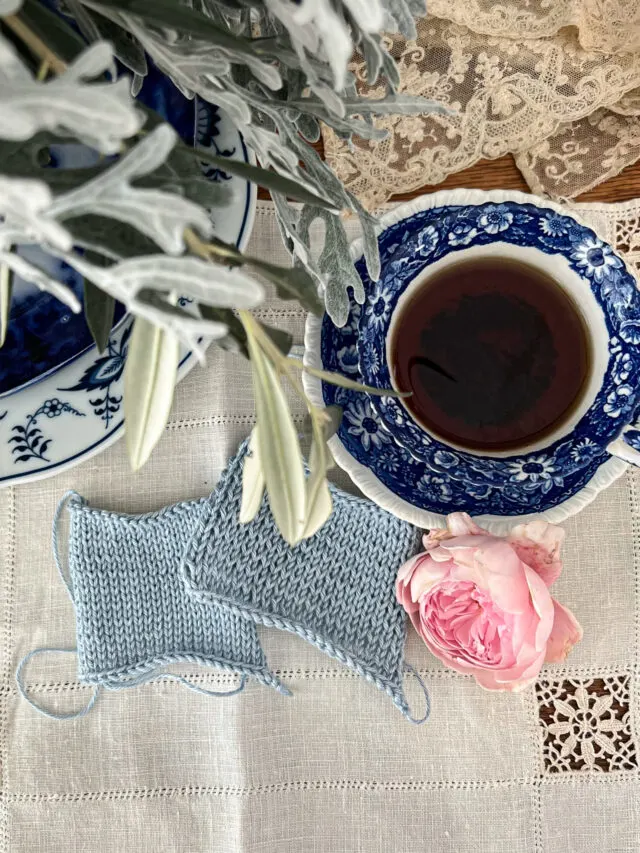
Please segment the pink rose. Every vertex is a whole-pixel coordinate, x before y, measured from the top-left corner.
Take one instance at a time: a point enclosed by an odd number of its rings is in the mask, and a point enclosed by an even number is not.
[[[565,659],[572,646],[582,638],[582,629],[571,612],[553,599],[548,589],[561,573],[562,565],[559,552],[565,534],[561,528],[540,520],[516,526],[507,537],[494,536],[483,530],[465,513],[453,513],[447,517],[447,530],[433,530],[422,539],[426,551],[405,563],[399,571],[396,582],[397,599],[409,615],[416,630],[432,653],[448,666],[462,673],[472,674],[485,689],[514,691],[524,689],[536,679],[544,662],[557,662]]]

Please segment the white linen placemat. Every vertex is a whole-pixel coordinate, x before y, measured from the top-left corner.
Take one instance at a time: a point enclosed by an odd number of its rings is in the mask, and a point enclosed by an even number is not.
[[[227,459],[250,430],[254,418],[248,366],[242,359],[211,349],[206,369],[196,368],[179,387],[171,421],[149,464],[136,475],[129,471],[123,442],[76,468],[45,481],[0,491],[0,850],[16,853],[125,853],[365,853],[571,853],[623,853],[640,847],[639,699],[638,680],[639,642],[640,474],[631,470],[578,516],[566,522],[565,571],[553,592],[575,612],[586,634],[565,665],[545,668],[536,689],[516,695],[486,693],[470,679],[444,669],[413,636],[406,654],[429,685],[433,704],[430,722],[412,727],[377,689],[291,634],[263,629],[261,636],[270,664],[295,693],[290,699],[256,685],[232,699],[208,699],[167,680],[103,697],[88,716],[65,724],[39,716],[17,694],[13,673],[20,658],[36,646],[73,646],[74,613],[51,559],[50,524],[57,501],[66,489],[75,488],[97,507],[129,512],[151,511],[166,504],[208,494]],[[85,703],[90,689],[76,685],[73,660],[44,659],[28,668],[28,688],[42,702],[66,711]],[[640,253],[637,204],[582,206],[575,208],[635,262]],[[267,261],[286,262],[270,203],[260,203],[249,251]],[[301,342],[304,316],[294,304],[271,299],[257,313],[267,322],[289,328]],[[233,675],[178,668],[211,689],[233,685]]]

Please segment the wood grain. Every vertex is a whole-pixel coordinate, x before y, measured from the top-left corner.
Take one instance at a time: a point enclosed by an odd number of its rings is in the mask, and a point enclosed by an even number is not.
[[[524,191],[530,191],[510,154],[495,160],[483,160],[471,167],[450,176],[438,185],[428,185],[411,192],[392,196],[393,201],[409,200],[425,193],[432,192],[438,189],[467,188],[490,189],[514,189]],[[640,196],[640,161],[622,171],[619,175],[606,181],[588,192],[577,197],[577,201],[622,202]],[[268,199],[269,195],[267,191],[259,189],[259,198]]]

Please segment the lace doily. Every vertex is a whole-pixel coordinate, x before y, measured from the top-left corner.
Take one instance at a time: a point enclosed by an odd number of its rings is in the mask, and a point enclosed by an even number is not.
[[[488,0],[436,0],[430,4],[431,15],[418,21],[417,40],[408,42],[399,37],[387,37],[386,44],[399,63],[402,91],[437,99],[455,110],[445,115],[383,116],[375,124],[390,131],[387,139],[377,142],[355,138],[351,145],[324,128],[325,156],[341,179],[370,209],[379,205],[395,194],[438,182],[484,158],[496,158],[511,152],[532,190],[555,197],[573,197],[612,176],[640,157],[640,0],[508,0],[500,5]],[[383,96],[381,86],[368,87],[362,61],[353,64],[360,92],[373,98]]]
[[[639,767],[637,753],[632,731],[628,675],[606,675],[600,678],[555,680],[541,679],[536,685],[540,725],[542,730],[544,765],[546,773],[560,773],[568,771],[597,772],[611,772],[621,770],[635,770]]]

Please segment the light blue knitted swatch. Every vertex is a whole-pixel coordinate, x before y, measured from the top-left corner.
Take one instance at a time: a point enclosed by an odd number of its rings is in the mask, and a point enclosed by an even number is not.
[[[405,614],[395,599],[394,582],[399,566],[419,549],[420,531],[368,502],[331,487],[334,510],[328,522],[311,538],[291,548],[284,541],[275,524],[265,498],[255,521],[242,526],[238,521],[242,488],[242,468],[246,445],[231,462],[196,522],[183,562],[184,579],[194,599],[266,625],[294,632],[350,667],[388,693],[401,711],[411,719],[402,683],[405,670],[403,655],[406,633]]]
[[[205,694],[224,695],[197,687],[183,678],[164,673],[163,668],[170,664],[182,662],[218,667],[254,678],[285,693],[290,693],[269,670],[253,624],[223,608],[203,605],[188,594],[179,572],[180,562],[195,524],[205,507],[205,499],[176,504],[158,512],[139,516],[117,514],[91,508],[74,492],[67,502],[70,515],[68,562],[69,578],[65,577],[61,559],[58,563],[76,610],[78,677],[82,683],[114,690],[137,685],[162,677],[174,678]],[[26,699],[36,705],[27,695],[22,680],[22,667],[33,655],[45,651],[62,652],[66,649],[44,649],[33,652],[22,661],[17,674],[18,685]],[[37,705],[38,709],[52,717],[72,718],[86,713],[95,700],[95,694],[89,706],[80,713],[65,715],[52,714]],[[54,552],[58,550],[54,522]]]
[[[177,504],[151,514],[131,516],[96,510],[78,501],[71,503],[69,566],[77,619],[79,677],[85,682],[115,685],[154,675],[159,667],[176,662],[190,662],[218,667],[253,676],[266,685],[278,686],[279,682],[269,671],[254,626],[223,609],[204,606],[188,595],[179,574],[179,566],[191,534],[204,509],[205,500]]]

